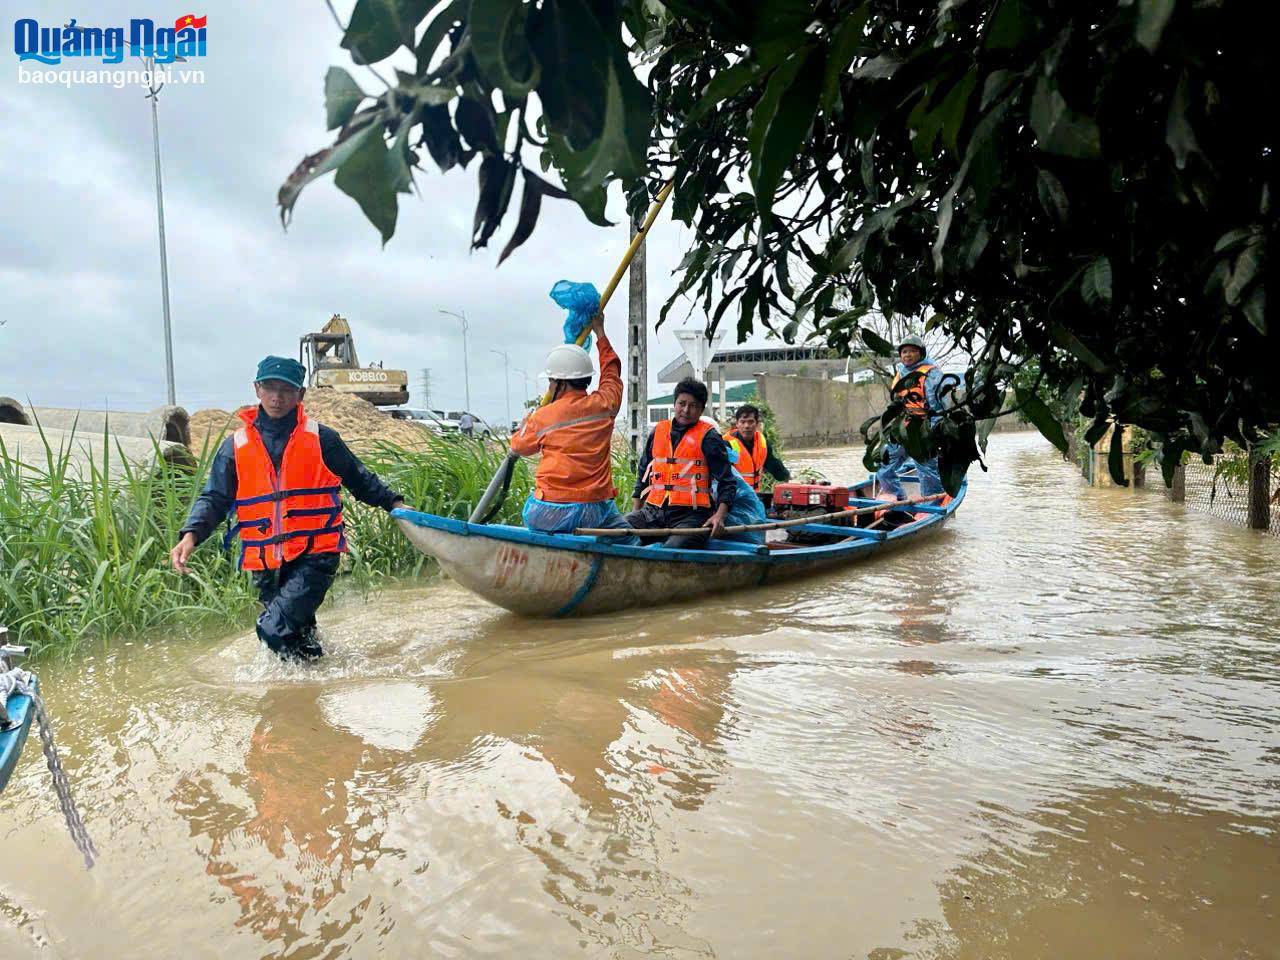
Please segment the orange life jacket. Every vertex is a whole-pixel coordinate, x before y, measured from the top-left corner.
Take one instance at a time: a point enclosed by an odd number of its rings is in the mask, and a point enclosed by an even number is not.
[[[250,570],[274,570],[304,554],[346,552],[340,494],[341,480],[323,463],[317,422],[306,417],[302,405],[297,406],[297,424],[283,451],[279,476],[254,423],[257,408],[246,408],[237,413],[244,424],[233,436],[238,491],[234,503],[237,521],[226,535],[226,543],[238,533],[242,543],[240,568]]]
[[[738,453],[739,457],[735,467],[750,487],[754,490],[758,490],[763,477],[764,466],[768,456],[768,446],[762,430],[756,430],[751,451],[747,451],[744,441],[734,432],[727,437],[728,442]]]
[[[890,388],[891,396],[903,399],[907,413],[921,417],[929,415],[925,386],[925,378],[935,365],[923,363],[908,372],[906,376],[913,377],[913,381],[909,386],[898,387],[901,380],[905,379],[901,373],[896,371]],[[913,376],[918,373],[919,377]]]
[[[646,502],[656,506],[711,507],[711,487],[709,471],[702,450],[702,440],[713,425],[701,420],[688,429],[673,450],[671,440],[672,420],[664,420],[654,430],[651,461],[646,471],[646,478],[649,484],[646,490]]]

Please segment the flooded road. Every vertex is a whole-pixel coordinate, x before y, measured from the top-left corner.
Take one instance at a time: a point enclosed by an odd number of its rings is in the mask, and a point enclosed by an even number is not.
[[[87,873],[63,827],[34,737],[0,805],[6,865],[0,883],[0,958],[638,957],[695,958],[1276,958],[1280,949],[1280,596],[1275,587],[1280,541],[1187,511],[1150,493],[1089,489],[1036,435],[993,437],[990,474],[976,473],[957,521],[927,545],[836,575],[711,599],[694,608],[641,610],[591,621],[523,622],[444,582],[322,612],[330,660],[317,669],[274,665],[248,636],[122,646],[40,672],[73,785],[102,858]],[[856,450],[790,457],[838,479],[864,476]]]

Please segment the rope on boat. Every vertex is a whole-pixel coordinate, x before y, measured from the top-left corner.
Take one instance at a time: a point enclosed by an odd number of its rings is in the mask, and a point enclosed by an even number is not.
[[[74,843],[85,859],[86,867],[92,869],[98,851],[89,835],[77,808],[54,742],[52,728],[44,703],[36,688],[34,675],[20,668],[13,668],[6,672],[0,672],[0,703],[6,702],[10,692],[14,691],[29,697],[35,710],[43,751],[65,821]]]
[[[760,523],[723,527],[723,533],[757,532],[824,522],[835,519],[861,516],[929,502],[946,497],[946,493],[927,496],[913,497],[895,501],[885,501],[877,505],[850,509],[826,514]],[[573,531],[573,535],[582,536],[615,537],[637,535],[645,537],[691,536],[710,533],[710,527],[657,529],[629,528],[578,528]]]

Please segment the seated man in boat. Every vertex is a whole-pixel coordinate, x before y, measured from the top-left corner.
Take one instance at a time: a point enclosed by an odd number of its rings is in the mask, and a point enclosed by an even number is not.
[[[736,494],[736,483],[729,460],[728,448],[712,422],[701,419],[708,397],[707,386],[696,379],[686,378],[675,387],[673,417],[658,424],[649,436],[639,466],[639,475],[633,494],[633,511],[626,516],[626,522],[635,529],[710,528],[710,537],[719,537]],[[663,545],[674,548],[696,548],[706,546],[708,535],[671,535]]]
[[[194,550],[234,508],[237,521],[227,534],[223,544],[238,534],[241,540],[240,569],[252,571],[264,609],[257,621],[257,636],[275,653],[285,660],[313,660],[324,654],[316,635],[315,615],[335,577],[342,552],[347,550],[339,489],[345,486],[359,501],[391,511],[404,501],[361,463],[336,432],[306,416],[301,401],[305,393],[305,366],[293,359],[268,356],[258,366],[255,387],[260,405],[239,410],[240,428],[222,442],[214,458],[207,483],[196,500],[171,555],[172,566],[182,575],[190,572],[187,562]]]
[[[553,400],[532,412],[511,439],[511,451],[523,456],[542,453],[535,475],[535,490],[524,505],[523,518],[529,529],[549,533],[567,533],[577,528],[627,528],[615,502],[616,491],[612,481],[611,446],[614,424],[623,396],[620,359],[605,335],[603,314],[597,314],[592,323],[600,364],[600,380],[597,390],[587,393],[594,372],[588,352],[575,344],[561,344],[549,353],[543,375],[548,378]],[[610,543],[639,544],[636,537],[618,537]]]
[[[906,417],[929,417],[930,425],[936,425],[939,420],[942,406],[938,393],[943,374],[937,366],[928,362],[925,344],[919,337],[910,336],[898,345],[899,359],[890,388],[891,398],[904,401]],[[877,480],[882,493],[895,499],[903,499],[903,491],[899,475],[909,458],[904,446],[890,442],[884,449],[884,465],[877,473]],[[919,495],[926,496],[943,492],[936,457],[922,463],[914,461],[919,479]],[[922,374],[908,382],[904,382],[908,376],[917,373]]]
[[[782,462],[769,447],[763,431],[759,408],[751,404],[744,404],[735,411],[734,428],[725,439],[738,454],[737,469],[752,490],[759,491],[766,470],[775,480],[784,482],[791,479],[790,473]]]

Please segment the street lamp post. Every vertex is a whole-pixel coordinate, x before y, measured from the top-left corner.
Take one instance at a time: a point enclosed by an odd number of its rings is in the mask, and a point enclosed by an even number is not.
[[[461,321],[463,338],[464,368],[465,402],[466,411],[471,413],[471,404],[469,386],[469,368],[467,339],[468,325],[465,312],[458,313],[440,308],[439,313],[451,316]]]
[[[173,357],[164,216],[159,135],[158,130],[158,94],[163,85],[156,87],[154,58],[146,58],[149,85],[147,97],[151,102],[158,227],[161,279],[167,389],[167,403],[171,406],[176,405],[176,394]]]
[[[504,363],[504,377],[506,412],[506,429],[510,431],[512,418],[511,419],[509,376],[509,359],[506,351],[491,349],[490,352],[500,355],[503,359]]]

